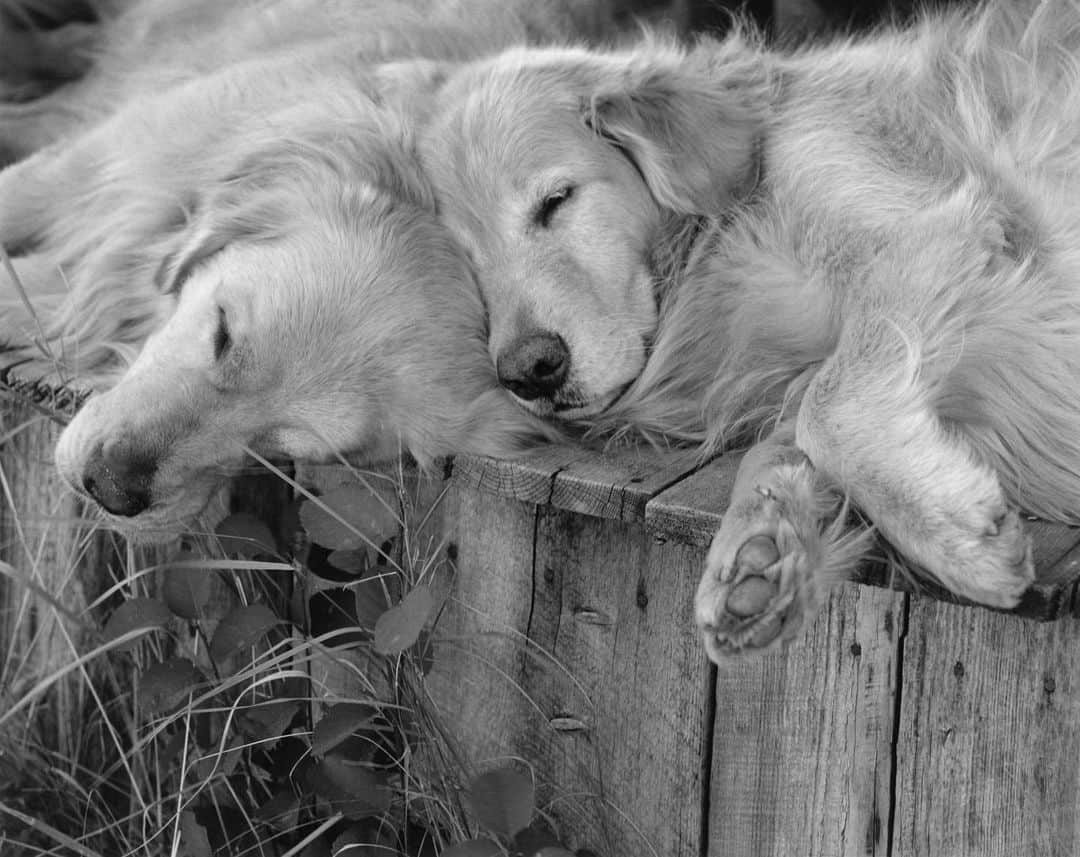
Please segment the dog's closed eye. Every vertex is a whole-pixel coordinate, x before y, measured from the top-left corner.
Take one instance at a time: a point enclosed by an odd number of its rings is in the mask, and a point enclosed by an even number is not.
[[[215,332],[213,345],[215,361],[220,361],[228,352],[232,346],[232,342],[226,314],[224,308],[219,307],[218,312],[218,324]]]
[[[534,214],[534,222],[542,228],[549,228],[551,219],[559,208],[571,198],[575,189],[573,185],[566,185],[545,197],[537,208]]]

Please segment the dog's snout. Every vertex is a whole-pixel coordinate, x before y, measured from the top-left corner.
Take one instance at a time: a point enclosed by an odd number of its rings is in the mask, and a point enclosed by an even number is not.
[[[516,340],[497,357],[497,372],[500,383],[520,398],[531,401],[541,397],[553,395],[565,382],[570,368],[571,357],[563,337],[553,333],[544,331],[531,333]]]
[[[83,488],[99,505],[111,514],[124,517],[134,517],[149,508],[151,501],[151,486],[157,467],[156,456],[141,449],[130,440],[112,439],[94,450],[84,467],[82,480]]]

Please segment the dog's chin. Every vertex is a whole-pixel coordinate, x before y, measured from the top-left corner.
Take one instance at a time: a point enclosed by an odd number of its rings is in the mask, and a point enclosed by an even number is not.
[[[632,381],[618,388],[599,395],[586,396],[579,393],[526,400],[512,394],[512,398],[524,408],[535,415],[547,420],[562,422],[577,422],[596,417],[617,402],[629,387]]]
[[[216,491],[199,492],[186,491],[165,502],[155,500],[147,510],[132,516],[121,516],[110,513],[82,491],[76,491],[89,513],[100,521],[101,525],[122,535],[131,544],[149,546],[166,543],[185,533],[190,533],[198,517],[210,506]]]

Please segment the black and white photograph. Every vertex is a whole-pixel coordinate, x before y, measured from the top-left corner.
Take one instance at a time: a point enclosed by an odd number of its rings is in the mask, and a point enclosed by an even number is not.
[[[1080,830],[1080,0],[0,0],[0,857],[1079,857]]]

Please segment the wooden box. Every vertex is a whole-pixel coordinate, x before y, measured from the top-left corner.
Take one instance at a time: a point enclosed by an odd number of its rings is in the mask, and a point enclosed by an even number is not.
[[[901,591],[883,586],[882,569],[865,569],[866,582],[839,587],[801,642],[784,653],[752,657],[718,670],[706,660],[692,618],[692,602],[708,543],[725,506],[738,458],[725,456],[698,470],[685,454],[626,450],[607,455],[555,447],[519,463],[459,458],[437,512],[458,571],[448,609],[440,623],[440,648],[429,683],[444,716],[480,767],[520,758],[535,768],[541,800],[569,844],[608,857],[727,857],[881,855],[912,857],[1069,857],[1080,853],[1080,645],[1075,582],[1080,575],[1080,530],[1032,522],[1040,581],[1014,615],[958,603],[945,593]]]

